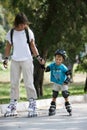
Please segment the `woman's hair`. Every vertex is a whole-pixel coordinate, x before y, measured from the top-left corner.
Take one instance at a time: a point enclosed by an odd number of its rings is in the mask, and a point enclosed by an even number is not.
[[[15,18],[14,23],[15,28],[16,27],[20,24],[28,24],[29,23],[27,18],[25,14],[23,13],[18,13]]]

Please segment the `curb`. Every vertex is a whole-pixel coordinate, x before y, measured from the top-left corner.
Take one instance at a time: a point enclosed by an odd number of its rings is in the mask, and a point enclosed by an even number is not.
[[[70,100],[71,104],[78,103],[87,103],[87,94],[83,94],[85,95],[74,96],[70,96],[69,99]],[[43,99],[35,101],[37,102],[37,109],[45,109],[43,108],[48,109],[50,105],[50,103],[52,99]],[[28,101],[26,102],[19,102],[17,106],[17,110],[18,112],[22,112],[27,111],[28,105],[29,105]],[[6,111],[6,107],[7,109],[8,104],[1,104],[0,107],[0,116],[2,116]],[[59,97],[58,99],[57,97],[57,105],[60,106],[64,104],[64,98],[63,97]]]

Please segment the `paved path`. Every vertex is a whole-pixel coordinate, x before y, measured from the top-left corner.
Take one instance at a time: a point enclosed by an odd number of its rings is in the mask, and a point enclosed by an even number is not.
[[[64,129],[71,130],[87,130],[87,104],[85,103],[82,103],[78,104],[72,104],[73,111],[73,115],[71,116],[66,116],[68,115],[64,107],[60,108],[57,110],[57,114],[54,116],[50,116],[49,118],[47,109],[43,110],[41,110],[38,117],[32,118],[27,118],[27,113],[23,113],[21,114],[17,117],[10,117],[6,118],[4,117],[0,117],[0,130],[66,130]]]

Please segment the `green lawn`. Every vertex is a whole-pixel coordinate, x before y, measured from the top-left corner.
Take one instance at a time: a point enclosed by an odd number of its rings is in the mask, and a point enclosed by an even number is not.
[[[0,83],[0,104],[7,103],[9,103],[10,99],[10,95],[9,97],[10,93],[10,83],[8,82],[6,83]],[[83,87],[84,89],[84,84],[82,83],[73,83],[69,85],[70,96],[71,95],[79,95],[84,94]],[[51,89],[52,91],[51,87],[52,89],[52,84],[47,84],[49,85],[44,85],[43,88],[43,96],[38,99],[51,98],[52,93]],[[26,93],[25,88],[23,83],[21,83],[20,86],[20,101],[26,101],[27,100],[26,97]],[[61,91],[59,95],[60,97],[61,95]]]

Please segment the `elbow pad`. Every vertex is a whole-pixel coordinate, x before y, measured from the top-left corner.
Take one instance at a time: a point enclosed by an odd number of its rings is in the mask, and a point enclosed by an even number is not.
[[[67,76],[72,74],[71,70],[69,70],[65,73]]]

